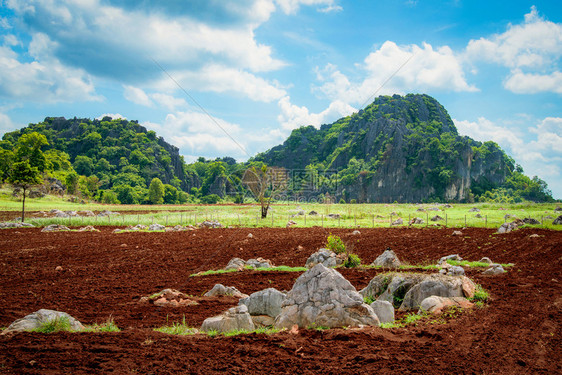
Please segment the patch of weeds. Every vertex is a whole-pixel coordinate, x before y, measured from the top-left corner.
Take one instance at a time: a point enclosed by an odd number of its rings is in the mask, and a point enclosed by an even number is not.
[[[308,269],[305,267],[299,267],[281,266],[266,268],[256,268],[249,266],[244,267],[245,270],[266,271],[292,272],[304,272]],[[203,271],[198,273],[192,274],[189,277],[205,276],[210,275],[229,273],[234,272],[238,272],[238,269],[232,269],[228,270],[213,270]]]
[[[59,317],[49,321],[45,322],[39,327],[32,330],[32,332],[49,333],[65,331],[72,332],[72,330],[69,318],[65,316]]]
[[[373,303],[376,299],[374,297],[370,296],[365,296],[364,299],[364,303],[368,304],[369,305]]]
[[[181,323],[175,322],[170,326],[165,326],[153,329],[156,331],[163,333],[177,335],[192,335],[198,332],[197,329],[189,327],[186,322],[184,315]]]
[[[361,260],[357,254],[350,253],[347,258],[343,265],[344,265],[345,268],[355,268],[360,266],[361,264]]]
[[[484,303],[488,302],[489,298],[489,294],[480,284],[476,284],[476,289],[473,297],[469,298],[469,302],[470,301],[474,303],[479,302]]]
[[[210,330],[212,331],[207,331],[206,334],[210,337],[215,337],[219,335],[219,332],[216,330]]]
[[[89,325],[85,326],[84,332],[119,332],[121,331],[115,323],[113,319],[109,318],[105,323],[100,324],[94,323],[93,325]]]
[[[418,314],[414,313],[410,313],[405,316],[400,320],[398,320],[394,322],[386,323],[381,323],[380,327],[385,329],[392,328],[401,328],[414,324],[414,325],[420,320],[428,316],[427,312],[422,312]]]
[[[474,267],[486,268],[490,267],[490,264],[485,262],[471,261],[465,261],[467,260],[460,261],[456,261],[450,259],[446,261],[451,265],[455,266]],[[511,267],[515,264],[511,263],[507,263],[509,264],[501,264],[503,268],[510,267]]]
[[[326,326],[316,325],[317,324],[313,324],[309,326],[308,325],[307,329],[313,329],[319,331],[329,330],[330,328]]]
[[[404,285],[402,285],[398,287],[393,295],[393,304],[395,308],[397,308],[401,305],[408,290],[408,286]]]
[[[337,254],[340,254],[346,252],[346,246],[341,238],[338,236],[330,234],[327,238],[326,248],[327,248]]]
[[[238,272],[238,270],[236,269],[232,269],[226,270],[222,269],[220,270],[212,270],[204,271],[193,274],[192,273],[189,277],[203,276],[210,275],[221,274],[234,272]]]

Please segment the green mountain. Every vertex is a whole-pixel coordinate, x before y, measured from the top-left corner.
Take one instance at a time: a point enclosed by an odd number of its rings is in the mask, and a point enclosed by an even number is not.
[[[250,194],[241,181],[247,168],[253,166],[260,168],[263,163],[276,168],[286,188],[276,194],[282,199],[322,199],[328,196],[338,201],[377,202],[469,201],[475,200],[512,201],[551,201],[552,197],[543,180],[524,176],[522,169],[493,142],[478,142],[459,134],[446,110],[434,99],[426,95],[382,96],[359,112],[317,129],[311,126],[295,129],[284,143],[258,155],[246,163],[237,163],[233,158],[227,157],[210,160],[201,157],[194,163],[186,164],[177,147],[170,145],[153,131],[148,131],[137,122],[107,117],[100,119],[48,117],[42,122],[5,134],[0,142],[0,182],[8,181],[14,162],[25,159],[46,178],[45,191],[67,192],[108,203],[183,203],[187,201],[209,203],[222,199],[241,201]],[[156,177],[162,183],[150,184]]]
[[[528,189],[524,198],[534,200],[548,200],[550,194],[541,179],[532,180],[521,174],[522,170],[516,170],[514,162],[496,143],[490,141],[482,143],[465,136],[460,136],[451,118],[443,106],[429,95],[409,94],[405,96],[381,96],[368,106],[357,113],[316,129],[312,125],[295,129],[284,143],[256,156],[253,160],[299,172],[294,175],[307,175],[312,180],[316,179],[316,189],[310,189],[309,185],[293,181],[294,194],[312,195],[320,193],[329,193],[347,201],[374,202],[469,201],[495,189],[502,188],[501,195],[513,193],[514,188],[527,189],[529,185],[544,185]]]
[[[9,150],[18,143],[21,137],[35,132],[45,136],[47,144],[41,147],[46,154],[49,166],[41,169],[67,183],[67,175],[75,173],[87,178],[83,184],[97,185],[89,189],[86,194],[93,198],[98,189],[105,190],[112,189],[126,197],[122,203],[142,203],[146,197],[146,189],[153,178],[158,178],[165,184],[172,186],[177,190],[188,191],[199,184],[199,177],[189,170],[178,148],[167,143],[153,131],[149,131],[134,121],[105,117],[101,120],[82,118],[67,119],[60,117],[47,117],[43,122],[32,124],[22,129],[4,134],[1,149]],[[120,187],[128,187],[126,192]]]

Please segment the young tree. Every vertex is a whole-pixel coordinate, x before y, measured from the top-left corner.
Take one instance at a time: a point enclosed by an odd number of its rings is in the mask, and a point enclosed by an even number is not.
[[[149,201],[153,204],[162,204],[164,201],[164,186],[162,182],[159,178],[153,178],[150,184],[148,193],[149,197],[148,196]]]
[[[268,167],[264,163],[261,168],[254,166],[246,170],[242,178],[242,181],[254,195],[255,199],[259,201],[261,206],[261,215],[262,219],[266,218],[269,207],[272,199],[275,194],[287,189],[288,179],[287,171],[283,168]]]
[[[21,188],[23,192],[22,207],[22,222],[24,222],[25,216],[25,202],[27,190],[32,186],[42,183],[41,175],[37,167],[31,167],[28,160],[25,160],[14,163],[10,174],[8,178],[8,182],[17,187]]]

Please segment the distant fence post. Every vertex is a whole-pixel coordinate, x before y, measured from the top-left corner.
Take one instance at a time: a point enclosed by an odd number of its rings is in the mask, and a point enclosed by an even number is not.
[[[485,215],[485,228],[487,228],[487,215]]]
[[[464,219],[465,217],[464,226],[465,227],[467,227],[467,217],[466,213]]]
[[[426,213],[426,227],[428,227],[429,223],[428,213]]]
[[[445,223],[445,227],[447,227],[448,217],[447,213],[446,216],[445,220],[447,222]]]

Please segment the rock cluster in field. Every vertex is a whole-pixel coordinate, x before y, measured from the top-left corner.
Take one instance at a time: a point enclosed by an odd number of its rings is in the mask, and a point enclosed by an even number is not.
[[[224,269],[226,270],[230,270],[234,269],[239,271],[245,269],[243,268],[250,267],[255,269],[264,268],[272,268],[274,267],[273,263],[269,260],[259,257],[254,259],[253,258],[246,261],[240,258],[232,258]]]
[[[292,288],[288,293],[282,304],[282,310],[275,320],[275,328],[290,328],[296,325],[303,328],[318,326],[334,328],[333,327],[379,326],[380,322],[372,308],[364,302],[362,297],[351,284],[338,272],[321,264],[317,264],[299,277]]]
[[[379,300],[388,301],[401,310],[406,311],[418,309],[422,301],[426,298],[431,296],[452,297],[473,297],[476,288],[473,282],[465,276],[451,276],[438,274],[398,273],[387,273],[375,276],[370,282],[367,287],[360,291],[361,296]]]
[[[562,225],[562,215],[561,215],[557,217],[553,222],[554,225]]]
[[[43,232],[48,232],[65,231],[69,231],[71,230],[67,227],[63,225],[56,224],[52,224],[45,227],[40,231]]]
[[[321,248],[321,249],[314,253],[310,255],[305,264],[305,267],[311,268],[318,264],[322,264],[326,267],[335,267],[344,263],[345,259],[344,255],[339,256],[334,252],[330,250],[325,248]]]
[[[11,228],[16,228],[31,227],[35,227],[32,224],[23,222],[3,222],[1,223],[0,224],[0,229]]]

